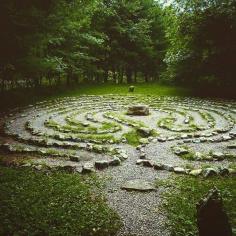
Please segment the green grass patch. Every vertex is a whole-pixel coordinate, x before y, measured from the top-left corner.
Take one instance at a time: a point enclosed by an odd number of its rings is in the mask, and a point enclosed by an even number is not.
[[[195,153],[193,152],[188,152],[190,153],[179,155],[179,156],[184,159],[189,160],[195,160],[196,158],[195,157]]]
[[[232,177],[224,178],[217,177],[208,179],[197,178],[191,177],[185,177],[179,176],[172,179],[167,180],[162,183],[157,183],[158,186],[163,185],[169,189],[163,194],[164,199],[163,206],[167,214],[169,222],[168,224],[172,231],[172,236],[193,236],[197,235],[196,214],[196,204],[201,198],[207,194],[209,190],[216,186],[220,191],[222,195],[225,208],[231,222],[231,224],[234,230],[234,236],[236,235],[236,187],[236,178]]]
[[[48,175],[27,169],[22,169],[18,170],[4,167],[0,167],[0,235],[82,235],[80,236],[97,235],[102,236],[115,235],[121,224],[118,215],[111,209],[107,206],[104,198],[100,192],[102,182],[95,177],[97,176],[82,177],[79,175],[62,172],[52,173]]]
[[[141,83],[135,85],[135,91],[132,93],[128,92],[129,85],[125,84],[79,84],[72,87],[68,87],[64,85],[60,87],[45,87],[38,89],[21,89],[13,90],[0,94],[0,108],[3,110],[12,107],[16,107],[22,105],[26,105],[30,102],[31,104],[42,100],[49,99],[53,99],[66,96],[92,95],[116,94],[125,95],[132,95],[139,94],[143,95],[168,96],[191,96],[193,90],[185,88],[173,86],[167,86],[156,83]]]
[[[136,130],[133,130],[129,132],[124,134],[123,137],[125,137],[127,141],[127,143],[133,146],[136,146],[140,144],[140,138],[142,138],[138,133]]]

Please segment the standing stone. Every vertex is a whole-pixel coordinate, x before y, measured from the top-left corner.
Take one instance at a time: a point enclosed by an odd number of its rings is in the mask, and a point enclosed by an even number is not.
[[[145,105],[135,105],[128,107],[127,115],[137,115],[144,116],[149,115],[149,107]]]
[[[232,230],[226,213],[223,208],[223,202],[219,192],[215,187],[214,189],[210,190],[208,194],[205,198],[200,200],[196,207],[197,209],[197,223],[199,232],[199,236],[232,236]]]
[[[135,87],[134,86],[130,86],[129,88],[129,92],[134,92]]]

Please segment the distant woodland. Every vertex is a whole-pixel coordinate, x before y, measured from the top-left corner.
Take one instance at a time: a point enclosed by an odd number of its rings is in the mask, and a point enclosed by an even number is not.
[[[57,86],[62,84],[69,85],[80,82],[89,83],[105,83],[109,82],[120,83],[151,82],[157,81],[169,84],[214,86],[212,87],[236,87],[236,0],[177,0],[169,4],[152,0],[20,0],[0,0],[0,26],[1,30],[0,45],[0,87],[1,91],[20,87],[31,88],[45,86]]]

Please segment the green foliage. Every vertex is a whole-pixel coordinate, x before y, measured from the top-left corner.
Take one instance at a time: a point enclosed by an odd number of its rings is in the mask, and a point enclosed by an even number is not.
[[[167,214],[169,222],[169,226],[171,227],[173,236],[193,236],[197,235],[196,214],[196,204],[203,196],[207,194],[209,190],[216,186],[220,191],[223,198],[224,205],[227,213],[231,222],[232,227],[235,228],[236,226],[236,204],[235,200],[236,196],[236,190],[235,188],[236,180],[234,177],[222,178],[218,177],[214,178],[206,179],[179,176],[161,183],[157,182],[158,186],[163,185],[169,189],[163,194],[164,199],[163,206]]]
[[[0,21],[3,33],[0,39],[0,82],[1,90],[6,90],[16,87],[38,87],[42,85],[58,85],[65,81],[68,85],[84,81],[88,83],[112,81],[116,83],[146,81],[156,81],[160,79],[166,83],[180,83],[187,85],[222,86],[226,87],[235,86],[235,59],[236,23],[235,19],[236,5],[234,0],[211,1],[187,0],[176,0],[167,7],[154,0],[99,0],[95,1],[39,0],[29,1],[1,0]]]
[[[233,46],[236,39],[236,20],[235,22],[236,6],[235,1],[228,0],[218,1],[201,1],[193,0],[189,1],[183,0],[177,0],[172,6],[166,9],[166,36],[169,46],[164,60],[167,65],[167,69],[161,77],[165,80],[170,80],[190,85],[199,84],[214,86],[235,86],[235,81],[234,77],[235,69],[235,47]]]
[[[99,189],[101,185],[100,181],[94,176],[84,178],[78,175],[74,175],[61,172],[48,175],[44,173],[39,173],[24,169],[19,170],[10,168],[0,167],[0,235],[87,235],[115,235],[121,224],[117,214],[107,206],[104,199],[101,195]]]

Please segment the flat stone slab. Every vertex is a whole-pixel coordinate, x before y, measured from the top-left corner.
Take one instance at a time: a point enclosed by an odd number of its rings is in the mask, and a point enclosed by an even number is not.
[[[130,180],[124,183],[121,188],[122,189],[130,191],[139,191],[143,192],[148,191],[152,191],[156,189],[153,183],[140,179],[133,179],[135,180]]]

